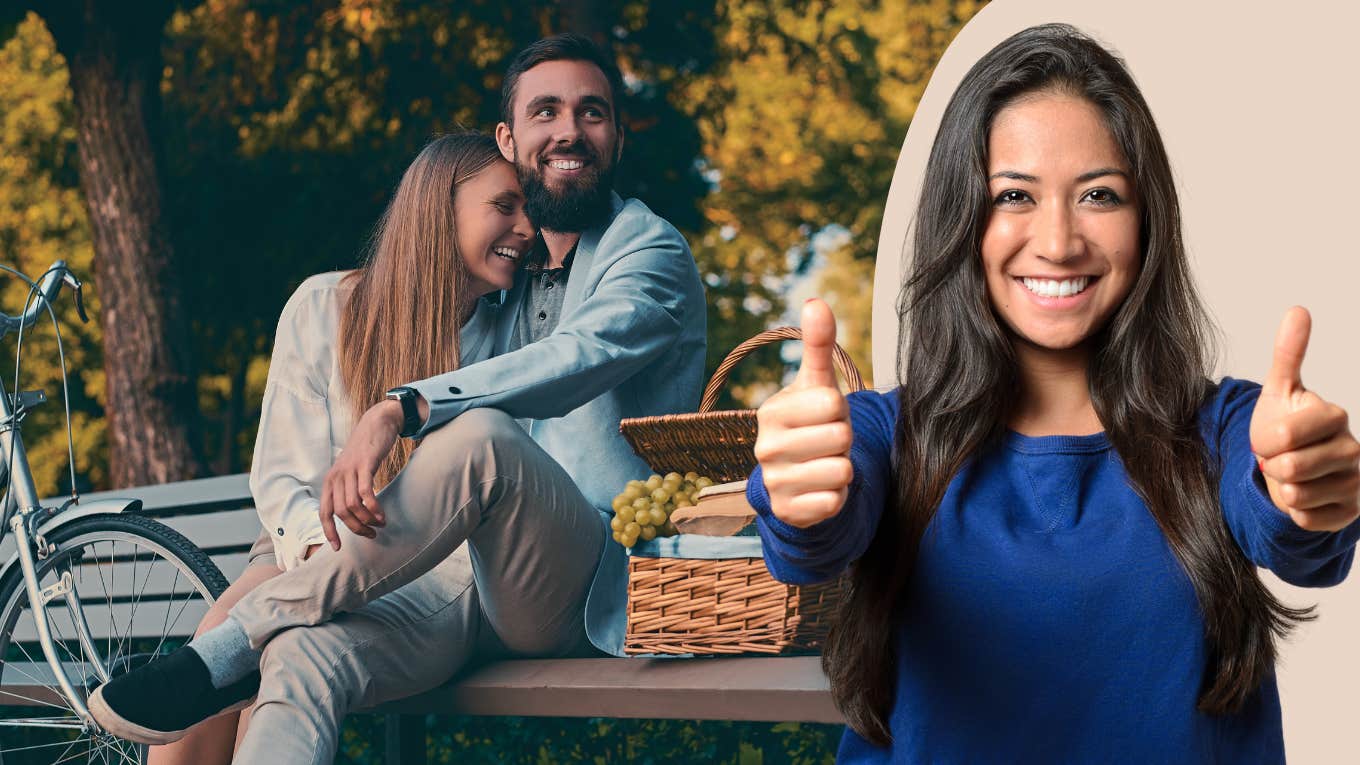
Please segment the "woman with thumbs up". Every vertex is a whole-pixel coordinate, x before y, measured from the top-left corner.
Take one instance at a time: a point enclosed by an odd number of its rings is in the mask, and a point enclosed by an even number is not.
[[[1284,762],[1281,715],[1274,671],[1275,641],[1313,613],[1281,604],[1257,577],[1258,565],[1299,586],[1333,586],[1348,574],[1360,529],[1360,450],[1343,410],[1303,387],[1299,372],[1308,337],[1308,313],[1294,308],[1284,318],[1266,385],[1228,378],[1211,382],[1210,322],[1191,280],[1170,164],[1150,111],[1120,59],[1069,26],[1049,25],[1027,29],[998,45],[970,70],[947,107],[929,161],[915,224],[914,258],[900,301],[899,389],[842,396],[829,370],[835,320],[819,300],[804,307],[805,358],[796,381],[760,407],[757,467],[748,488],[772,574],[792,584],[828,580],[848,571],[849,589],[823,657],[834,695],[849,724],[837,761],[1012,763]]]

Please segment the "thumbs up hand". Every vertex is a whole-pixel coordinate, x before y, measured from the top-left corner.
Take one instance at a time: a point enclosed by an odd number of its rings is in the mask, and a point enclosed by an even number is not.
[[[814,298],[805,304],[800,318],[805,352],[796,379],[788,386],[769,398],[757,411],[758,431],[755,452],[776,518],[802,529],[839,513],[846,500],[854,470],[848,457],[853,438],[848,403],[838,387],[831,361],[836,329],[833,313],[823,301]]]
[[[1303,387],[1301,369],[1312,323],[1308,311],[1296,306],[1287,312],[1276,337],[1273,361],[1254,411],[1250,426],[1250,442],[1274,505],[1288,514],[1301,529],[1335,532],[1360,517],[1360,444],[1349,431],[1347,411]]]

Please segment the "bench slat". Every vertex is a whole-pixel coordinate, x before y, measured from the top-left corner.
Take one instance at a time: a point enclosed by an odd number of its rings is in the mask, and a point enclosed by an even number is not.
[[[115,639],[128,629],[128,619],[132,619],[131,631],[133,637],[161,636],[167,629],[167,618],[169,623],[168,634],[172,637],[186,637],[191,635],[209,608],[206,602],[197,598],[187,601],[182,597],[172,601],[157,601],[141,602],[136,605],[136,613],[132,615],[133,603],[116,603],[112,606],[114,627],[110,629],[110,606],[103,603],[85,603],[84,610],[92,635],[99,639],[109,638],[112,632]],[[69,645],[73,647],[76,633],[70,614],[65,608],[59,607],[48,611],[54,630],[67,639]],[[31,621],[25,617],[16,627],[13,639],[22,642],[36,641],[36,632]]]
[[[512,660],[485,666],[459,681],[419,695],[365,710],[385,714],[446,714],[732,720],[843,723],[843,719],[830,700],[827,682],[817,657],[728,657],[724,658]],[[0,693],[0,703],[21,704],[24,696],[44,698],[40,687],[23,683],[7,683]],[[51,676],[46,665],[21,665],[21,671],[37,679]]]
[[[209,512],[221,509],[230,509],[252,504],[248,474],[237,474],[186,481],[98,492],[82,495],[82,501],[113,498],[135,498],[143,500],[143,513],[150,515]],[[59,506],[67,498],[61,497],[43,501],[43,506]]]
[[[843,719],[830,699],[828,681],[820,669],[820,657],[626,658],[534,660],[503,661],[480,668],[455,683],[378,707],[377,712],[425,714],[432,710],[450,714],[783,721],[842,723]]]
[[[258,537],[261,527],[258,515],[253,507],[184,516],[165,516],[155,519],[183,535],[199,547],[209,552],[222,548],[244,546],[248,548]]]

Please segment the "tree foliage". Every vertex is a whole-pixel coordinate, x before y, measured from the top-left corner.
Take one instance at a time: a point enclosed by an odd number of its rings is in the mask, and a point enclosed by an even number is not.
[[[984,3],[971,0],[776,0],[766,3],[725,0],[718,5],[720,59],[710,77],[698,78],[684,95],[704,137],[703,160],[716,186],[701,202],[707,224],[695,246],[710,277],[710,298],[724,326],[741,336],[753,334],[783,312],[782,298],[791,275],[820,271],[820,286],[840,321],[839,336],[868,380],[870,369],[869,329],[873,266],[888,191],[902,141],[935,62],[961,27]],[[757,396],[784,373],[774,361],[742,378],[756,385],[749,395]],[[730,349],[732,337],[721,337],[711,345]]]
[[[426,718],[428,762],[467,765],[606,765],[628,763],[660,765],[701,762],[717,765],[831,765],[844,727],[826,724],[641,719],[484,717],[431,715]],[[336,763],[373,765],[383,762],[383,721],[375,716],[363,716],[347,722]]]
[[[15,25],[12,35],[0,47],[0,261],[34,279],[57,259],[62,259],[86,281],[86,311],[97,316],[98,294],[92,279],[93,248],[76,165],[75,130],[66,67],[41,19],[30,13]],[[81,324],[68,292],[55,306],[69,370],[73,436],[77,470],[83,477],[81,488],[104,483],[107,468],[106,427],[102,416],[103,382],[101,336],[97,324]],[[46,315],[23,338],[19,389],[43,389],[51,399],[24,420],[25,441],[39,490],[46,495],[69,488],[66,432],[61,397],[61,373],[56,336]],[[0,310],[13,315],[23,312],[30,287],[5,274],[0,293]],[[0,347],[0,376],[7,390],[14,393],[16,337],[10,335]]]
[[[167,152],[176,242],[187,255],[180,260],[204,372],[200,379],[200,397],[218,473],[239,470],[248,454],[274,322],[288,294],[307,274],[357,265],[368,234],[407,163],[431,136],[462,126],[490,130],[499,119],[499,89],[504,65],[517,49],[559,26],[560,7],[552,3],[513,6],[495,2],[316,2],[286,5],[248,0],[214,0],[176,14],[167,30],[166,74]],[[671,6],[626,3],[605,9],[619,15],[613,42],[632,76],[627,104],[627,162],[618,186],[624,195],[637,195],[680,226],[697,224],[696,198],[703,189],[692,159],[700,149],[694,124],[677,113],[668,96],[671,80],[699,64],[679,43],[704,39],[703,25],[695,20],[688,34],[662,44],[666,26],[700,14],[665,10]]]
[[[380,0],[208,0],[180,7],[164,30],[161,124],[166,209],[193,333],[202,438],[214,473],[235,472],[247,466],[275,321],[287,294],[309,273],[357,265],[369,232],[406,164],[430,136],[460,125],[488,129],[497,121],[500,74],[512,51],[541,35],[590,18],[614,49],[627,78],[627,142],[619,190],[640,197],[687,233],[709,290],[709,370],[736,344],[781,319],[792,282],[809,276],[837,310],[843,341],[866,374],[869,370],[869,311],[876,238],[900,143],[936,58],[980,3],[970,0],[706,0],[702,2],[599,0],[566,4]],[[16,25],[3,53],[4,165],[0,170],[0,243],[30,272],[59,250],[90,273],[89,235],[75,181],[70,97],[62,60],[33,16]],[[96,486],[103,480],[99,329],[72,327],[81,471]],[[720,407],[756,404],[785,373],[785,363],[772,348],[738,367]],[[35,445],[45,455],[65,440]],[[45,428],[54,409],[31,421]]]

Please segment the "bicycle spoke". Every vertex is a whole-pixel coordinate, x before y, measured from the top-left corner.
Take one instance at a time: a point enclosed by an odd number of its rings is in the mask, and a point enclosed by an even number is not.
[[[120,635],[116,656],[121,657],[125,655],[125,647],[130,637],[132,630],[131,620],[129,618],[126,633]],[[131,583],[135,588],[136,580],[137,557],[135,546],[131,557],[132,567]],[[111,570],[111,579],[114,573]],[[111,559],[111,567],[114,562]]]
[[[12,662],[6,662],[5,667],[13,670],[27,679],[38,685],[48,686],[47,682],[24,671]],[[14,645],[24,656],[28,663],[37,666],[48,666],[45,657],[42,659],[35,659],[27,650],[22,643],[15,643]]]
[[[0,704],[30,706],[32,717],[0,719],[4,738],[21,729],[27,731],[12,750],[0,749],[0,754],[11,752],[47,763],[128,763],[142,765],[148,749],[98,731],[91,732],[71,709],[72,701],[52,679],[45,653],[36,654],[36,620],[43,619],[52,645],[45,649],[60,659],[79,700],[104,663],[123,669],[160,657],[173,636],[179,641],[187,617],[201,614],[200,601],[210,606],[221,576],[190,556],[178,541],[161,539],[149,521],[89,523],[84,534],[69,532],[57,542],[59,552],[42,560],[37,567],[39,590],[61,584],[64,571],[72,576],[73,591],[35,609],[27,601],[27,589],[12,590],[1,607],[0,647]],[[94,641],[103,641],[108,652],[104,657]],[[160,607],[160,634],[156,634],[156,612]],[[100,608],[108,610],[105,617],[90,612]],[[10,642],[26,634],[28,643]],[[5,653],[15,660],[3,661]]]
[[[184,601],[181,604],[179,610],[176,614],[174,619],[171,625],[178,625],[180,620],[187,608],[189,604],[197,598],[202,599],[201,594],[194,589],[191,589],[186,592]],[[168,627],[165,636],[168,637]]]
[[[58,717],[40,717],[8,718],[0,719],[0,727],[36,727],[81,729],[83,724],[77,718],[70,716],[62,716]]]
[[[111,751],[118,756],[117,762],[122,763],[130,762],[135,764],[139,762],[136,752],[136,745],[119,739],[111,738],[100,742],[102,753],[105,757],[105,762],[109,762],[108,756]],[[133,750],[130,754],[128,750],[129,746]]]
[[[149,582],[151,574],[159,560],[154,558],[147,567],[147,573],[143,580],[141,587],[137,588],[131,608],[131,612],[128,621],[128,632],[129,644],[135,640],[133,633],[135,629],[135,616],[142,597]],[[137,557],[137,548],[134,547],[134,568]],[[135,567],[132,584],[136,587],[135,574]]]
[[[48,623],[55,635],[52,643],[62,649],[73,663],[83,666],[84,662],[77,658],[67,645],[69,641],[58,625],[56,618],[48,613],[47,607],[43,606],[44,616],[49,616]],[[75,617],[67,606],[61,610],[71,619],[73,632],[77,630],[74,621]],[[35,611],[32,616],[35,620],[39,617]]]
[[[4,697],[28,702],[29,704],[48,707],[55,709],[63,709],[70,710],[70,706],[64,706],[34,698],[28,697],[21,694],[10,691],[0,691],[0,697]]]
[[[78,568],[75,577],[76,581],[75,586],[75,593],[79,602],[82,590],[81,587],[83,583],[83,568]],[[89,665],[92,663],[88,654],[86,642],[82,640],[80,641],[82,661],[84,665]],[[90,635],[91,647],[93,644],[94,637]],[[86,621],[86,630],[88,633],[88,621]]]
[[[35,699],[32,701],[54,708],[68,710],[73,716],[75,713],[74,708],[62,691],[54,678],[50,681],[35,677],[19,668],[12,663],[5,663],[3,667],[12,668],[18,673],[35,684],[51,690],[62,702],[60,706],[49,702],[41,702]],[[40,658],[33,657],[21,642],[13,645],[18,648],[28,662],[35,666],[49,666],[46,659],[45,655]],[[39,617],[34,611],[32,603],[28,603],[28,610],[29,618],[35,620]],[[53,645],[59,645],[69,653],[64,644],[55,640]],[[9,694],[15,696],[19,694]]]
[[[67,754],[71,749],[75,748],[77,744],[81,743],[81,739],[73,740],[67,750],[63,752],[62,758],[55,761],[52,765],[58,765],[63,762],[70,761],[74,761],[75,758],[88,753],[88,749],[83,753],[79,751],[69,754]]]
[[[7,669],[11,668],[35,684],[53,690],[62,701],[61,706],[47,702],[42,702],[35,699],[34,702],[48,706],[69,711],[74,715],[75,711],[63,694],[51,683],[30,674],[20,669],[10,661],[3,666]],[[27,662],[36,666],[40,665],[46,666],[45,656],[41,661],[34,658],[20,642],[14,644],[23,654]],[[18,694],[10,694],[16,696]]]
[[[112,660],[112,637],[114,633],[112,596],[109,592],[107,584],[104,579],[102,565],[99,561],[97,549],[96,551],[93,544],[91,547],[94,554],[95,564],[95,569],[98,575],[105,598],[108,609],[109,627],[107,634],[106,642],[105,661],[111,664]],[[110,559],[110,565],[112,565],[112,553]]]
[[[172,584],[170,590],[170,598],[167,602],[166,611],[166,617],[163,623],[162,634],[155,648],[152,652],[152,657],[160,655],[160,651],[166,640],[169,634],[170,618],[170,610],[173,605],[174,599],[174,593],[178,584],[179,576],[180,572],[176,569],[174,582]],[[179,615],[182,615],[192,595],[192,591],[186,598],[175,618],[174,624],[178,624]]]
[[[10,749],[0,749],[0,754],[10,754],[23,751],[28,751],[65,745],[69,746],[68,742],[62,741],[45,744],[32,745]]]
[[[101,758],[103,762],[108,763],[109,761],[108,754],[110,749],[114,747],[116,739],[106,739],[102,740],[91,740],[98,748],[97,752]]]

